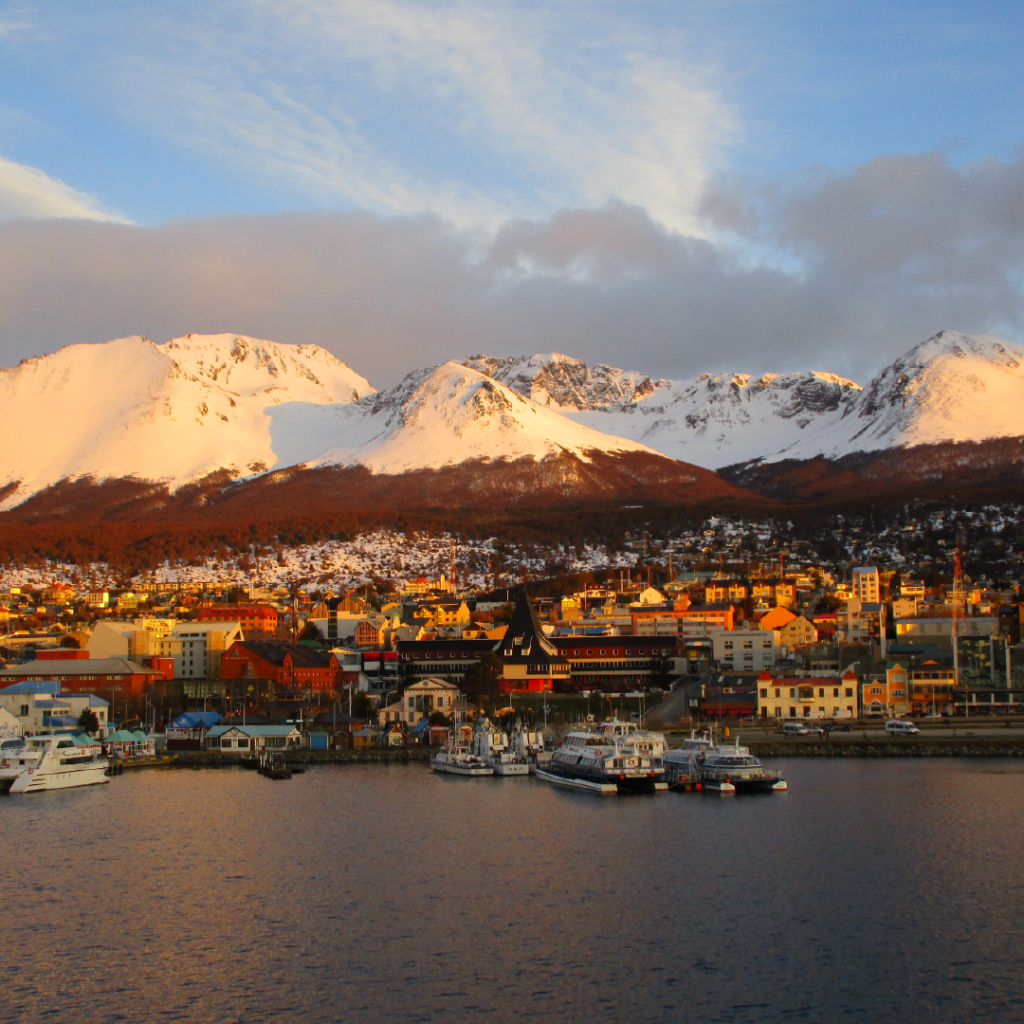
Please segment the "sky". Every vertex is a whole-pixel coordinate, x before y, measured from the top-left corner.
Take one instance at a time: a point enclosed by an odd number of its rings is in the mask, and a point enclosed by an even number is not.
[[[152,6],[109,0],[25,4],[0,1],[0,366],[68,344],[139,334],[161,341],[184,334],[230,331],[286,342],[322,344],[381,387],[414,368],[474,353],[502,355],[557,351],[673,379],[723,371],[829,370],[861,381],[938,330],[951,329],[1024,340],[1024,77],[1020,7],[1000,2],[694,0],[430,3],[389,0],[171,0]]]

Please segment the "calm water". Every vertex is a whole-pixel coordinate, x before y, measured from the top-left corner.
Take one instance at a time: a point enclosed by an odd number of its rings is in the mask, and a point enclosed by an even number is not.
[[[1024,768],[1008,762],[927,761],[875,763],[796,760],[785,764],[790,793],[736,798],[676,794],[612,799],[565,792],[532,781],[435,777],[425,766],[331,766],[278,783],[241,770],[167,771],[122,777],[95,789],[0,799],[0,947],[4,949],[0,1021],[440,1021],[540,1019],[558,1021],[1018,1021],[1024,1018]]]

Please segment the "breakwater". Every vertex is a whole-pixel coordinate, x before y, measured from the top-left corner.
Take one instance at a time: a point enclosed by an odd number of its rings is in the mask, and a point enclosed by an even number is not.
[[[752,754],[761,758],[802,757],[835,758],[1010,757],[1024,757],[1024,739],[984,739],[950,738],[924,739],[908,738],[890,741],[831,741],[809,742],[805,740],[794,742],[751,742],[747,744]]]

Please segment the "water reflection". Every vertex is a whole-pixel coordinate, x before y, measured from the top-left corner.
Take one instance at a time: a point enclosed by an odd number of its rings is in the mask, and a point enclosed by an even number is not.
[[[62,1020],[431,1021],[538,1018],[664,1021],[1017,1020],[1024,1016],[1024,974],[1017,926],[1024,889],[1022,790],[1017,766],[999,762],[796,762],[785,764],[790,793],[748,798],[667,794],[655,797],[601,798],[520,779],[459,779],[434,776],[422,766],[330,767],[277,783],[237,770],[157,772],[119,778],[107,787],[0,800],[4,890],[0,924],[5,941],[8,985],[0,1019],[21,1021],[57,1010]]]

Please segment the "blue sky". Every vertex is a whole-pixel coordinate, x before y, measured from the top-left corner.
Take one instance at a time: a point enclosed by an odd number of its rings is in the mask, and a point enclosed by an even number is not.
[[[633,207],[676,241],[702,238],[747,272],[758,266],[790,272],[793,284],[829,255],[794,228],[793,194],[809,197],[836,182],[880,181],[878,168],[896,167],[901,182],[909,160],[929,153],[976,191],[992,188],[978,169],[990,164],[1010,174],[1021,160],[1024,20],[1017,4],[988,2],[708,2],[420,3],[401,0],[173,0],[157,5],[58,2],[42,4],[0,3],[0,220],[107,220],[153,231],[183,219],[211,223],[228,215],[367,214],[384,222],[429,216],[460,236],[469,260],[511,223],[549,224],[562,211]],[[1019,333],[1022,313],[1004,302],[987,319],[970,306],[963,323],[920,323],[917,313],[875,326],[890,341],[946,326]],[[0,346],[17,355],[28,345],[24,329],[0,311]],[[65,310],[54,340],[69,341],[75,310]],[[82,324],[87,336],[121,326],[116,319]],[[826,344],[811,317],[805,347]],[[1003,270],[1008,281],[1020,272],[1015,248]],[[664,345],[650,360],[663,373],[670,358]],[[581,275],[579,260],[557,270],[563,278]],[[526,256],[516,264],[523,273],[537,269]],[[352,340],[326,338],[340,352]],[[240,307],[239,321],[260,320]],[[979,228],[956,229],[973,239]]]

